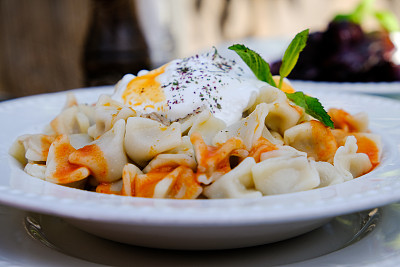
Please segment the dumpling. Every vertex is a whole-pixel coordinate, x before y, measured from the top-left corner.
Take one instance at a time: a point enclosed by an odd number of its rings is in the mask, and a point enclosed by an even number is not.
[[[317,170],[319,174],[320,178],[320,185],[317,187],[323,187],[341,183],[352,179],[353,178],[351,174],[351,173],[342,171],[330,163],[321,161],[317,162],[311,160],[311,164],[313,164]]]
[[[68,184],[82,180],[89,176],[90,172],[88,168],[72,163],[68,160],[69,156],[76,151],[70,143],[67,135],[59,135],[51,145],[49,150],[48,157],[46,162],[45,179],[47,181],[58,184]]]
[[[135,181],[135,196],[141,197],[160,198],[167,198],[169,193],[172,189],[179,175],[183,168],[177,168],[172,171],[168,173],[164,173],[160,172],[149,173],[145,175],[140,175],[136,176]]]
[[[196,180],[192,169],[184,166],[180,166],[176,168],[163,170],[152,171],[145,174],[141,172],[139,168],[132,164],[128,164],[124,167],[123,178],[123,184],[122,191],[124,195],[140,197],[157,198],[193,199],[197,198],[202,193],[202,188]]]
[[[218,179],[210,185],[205,187],[203,193],[206,197],[211,198],[256,198],[262,196],[261,192],[254,190],[254,183],[251,170],[254,165],[256,164],[254,158],[249,157],[244,159],[241,163],[229,172],[225,174]]]
[[[123,181],[121,180],[117,180],[117,181],[109,183],[101,183],[96,186],[96,192],[98,193],[111,194],[120,195],[123,189]]]
[[[352,135],[356,138],[357,142],[357,153],[365,153],[369,158],[373,166],[374,166],[378,165],[381,159],[382,153],[382,144],[381,137],[378,135],[370,133],[352,133]]]
[[[309,157],[313,157],[317,161],[332,161],[337,149],[337,145],[336,140],[332,133],[330,129],[324,126],[321,122],[315,120],[311,120],[313,121],[304,122],[289,129],[285,131],[284,138],[285,144],[293,147],[299,150],[307,153]]]
[[[197,163],[197,180],[201,183],[205,184],[209,184],[231,170],[230,164],[229,160],[231,155],[237,155],[235,152],[238,150],[244,150],[244,146],[243,142],[240,138],[234,137],[230,138],[223,144],[217,147],[209,146],[206,144],[199,133],[193,133],[190,137],[192,143],[195,151],[195,155]]]
[[[348,136],[346,140],[345,145],[338,148],[336,153],[334,157],[334,166],[340,170],[345,173],[347,172],[351,173],[352,177],[356,178],[370,171],[372,167],[372,165],[367,155],[363,153],[357,153],[357,139],[353,136]]]
[[[100,138],[72,153],[69,157],[69,161],[74,164],[87,167],[91,172],[92,175],[100,182],[113,182],[122,178],[122,170],[124,166],[128,161],[124,148],[125,124],[125,120],[120,120],[115,123],[112,129],[103,134]]]
[[[280,146],[284,145],[284,140],[282,135],[275,131],[271,131],[266,128],[268,127],[264,127],[263,129],[262,136],[263,137],[268,140],[277,145],[281,145]],[[272,139],[271,137],[272,135]]]
[[[174,168],[178,167],[179,166],[185,166],[190,168],[195,171],[197,166],[196,162],[193,157],[187,154],[159,154],[149,162],[149,163],[143,170],[144,173],[147,173],[153,170],[154,170],[167,167]]]
[[[256,100],[252,108],[248,111],[251,112],[255,109],[258,104],[263,103],[267,103],[269,107],[269,112],[266,118],[265,123],[268,128],[273,131],[279,132],[281,135],[287,129],[292,127],[305,118],[305,113],[303,109],[297,106],[291,104],[284,92],[274,87],[262,87]]]
[[[55,135],[66,134],[87,133],[88,130],[91,124],[93,124],[94,116],[94,108],[91,106],[85,105],[74,105],[67,107],[55,118],[50,122],[51,132],[49,133],[54,133]]]
[[[330,108],[328,112],[333,122],[336,129],[341,129],[346,131],[347,132],[367,132],[368,130],[369,124],[368,115],[364,112],[360,112],[356,114],[352,115],[345,111],[341,109],[334,108]]]
[[[262,137],[260,137],[258,141],[254,144],[252,149],[250,151],[248,156],[254,158],[256,162],[259,162],[263,160],[262,158],[264,154],[271,151],[278,150],[278,146],[270,142],[269,140]]]
[[[51,143],[55,140],[54,136],[43,134],[33,134],[31,135],[23,135],[17,138],[17,139],[11,147],[9,153],[22,163],[25,164],[26,161],[31,162],[45,162],[47,159],[48,153]]]
[[[176,169],[181,168],[180,173],[171,189],[168,194],[168,198],[179,199],[196,199],[202,193],[203,189],[199,182],[198,182],[194,173],[192,169],[184,166],[181,166]]]
[[[63,110],[64,109],[66,109],[73,106],[78,106],[78,102],[76,96],[72,93],[67,93],[66,96],[66,100],[64,106]]]
[[[69,137],[71,145],[76,149],[79,149],[85,146],[94,141],[88,134],[70,134]]]
[[[272,158],[282,157],[283,158],[303,157],[307,157],[307,153],[297,150],[290,146],[285,145],[281,146],[276,146],[275,149],[270,149],[263,152],[260,156],[260,161],[263,161]]]
[[[45,180],[46,165],[44,164],[31,163],[27,163],[24,168],[24,171],[28,174],[32,176],[40,179]]]
[[[168,176],[168,171],[160,172],[149,174],[144,174],[139,168],[132,164],[128,163],[124,167],[122,179],[123,183],[122,191],[124,195],[131,196],[153,198],[165,198],[171,189],[173,184],[177,177],[178,172],[173,173]]]
[[[166,126],[156,121],[149,119],[138,117],[128,117],[126,128],[125,145],[126,152],[131,160],[132,160],[137,164],[143,167],[147,164],[147,162],[157,155],[164,152],[175,148],[181,145],[181,133],[180,124],[176,122],[172,123],[170,126]]]
[[[136,165],[129,163],[128,163],[124,166],[123,170],[122,179],[123,185],[121,189],[121,194],[127,196],[134,196],[135,194],[135,180],[136,176],[143,173]]]
[[[252,174],[255,185],[255,189],[260,191],[265,195],[270,195],[288,193],[309,190],[317,187],[320,183],[319,175],[317,170],[308,160],[306,156],[296,156],[291,152],[279,151],[283,153],[276,157],[270,157],[258,163],[252,167]],[[280,150],[275,150],[270,153],[275,153]]]
[[[223,121],[213,116],[211,112],[209,110],[205,110],[200,113],[201,114],[196,115],[196,117],[191,128],[188,133],[188,136],[195,132],[200,133],[204,140],[206,144],[211,145],[213,137],[215,136],[218,131],[223,129],[227,126],[226,125]]]
[[[338,129],[332,130],[332,132],[339,146],[343,146],[346,141],[348,136],[354,136],[357,141],[357,148],[358,146],[357,153],[365,153],[369,158],[373,166],[377,166],[380,161],[382,153],[382,142],[380,136],[371,133],[357,132],[348,132]]]
[[[122,119],[125,120],[130,117],[137,116],[137,112],[129,107],[125,106],[118,102],[112,99],[107,95],[101,95],[98,100],[95,107],[95,124],[88,129],[88,134],[92,137],[96,139],[97,138],[104,133],[110,130],[117,121]]]
[[[268,105],[264,103],[260,103],[250,115],[245,118],[218,132],[218,134],[214,137],[212,142],[214,146],[222,144],[226,142],[229,138],[234,137],[238,137],[242,139],[247,150],[252,149],[253,145],[259,140],[261,136],[269,136],[266,138],[272,142],[277,142],[273,139],[275,139],[269,132],[264,125],[266,116],[268,115],[269,109]]]
[[[190,156],[194,158],[194,149],[192,144],[190,140],[190,137],[186,135],[187,136],[182,136],[181,140],[181,144],[178,146],[173,148],[173,149],[165,151],[165,153],[170,154],[185,154]]]
[[[183,135],[187,135],[194,122],[195,122],[197,118],[201,113],[201,111],[199,110],[200,113],[193,113],[188,115],[184,118],[177,120],[181,125],[182,136]]]

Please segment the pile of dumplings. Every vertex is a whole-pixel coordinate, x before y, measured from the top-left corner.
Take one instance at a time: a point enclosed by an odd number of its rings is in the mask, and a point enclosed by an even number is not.
[[[215,117],[207,109],[188,115],[185,119],[173,122],[165,122],[154,116],[145,115],[112,99],[110,95],[101,95],[94,105],[78,103],[74,95],[69,94],[65,106],[59,115],[55,117],[41,134],[28,134],[18,137],[9,152],[23,164],[25,173],[52,183],[98,192],[136,197],[184,199],[211,198],[256,198],[264,196],[309,190],[345,182],[369,172],[379,164],[382,151],[380,137],[368,131],[368,117],[363,113],[352,115],[340,109],[330,109],[329,114],[336,125],[333,130],[306,114],[303,109],[289,101],[283,91],[273,87],[264,87],[253,104],[244,114],[242,119],[228,126],[221,120]]]

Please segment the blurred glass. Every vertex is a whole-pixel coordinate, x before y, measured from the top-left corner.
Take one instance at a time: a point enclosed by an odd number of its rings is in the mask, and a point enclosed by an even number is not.
[[[137,18],[134,6],[130,0],[116,0],[112,1],[102,0],[92,0],[93,7],[90,25],[84,49],[83,62],[85,80],[86,86],[94,86],[115,84],[119,80],[127,73],[131,73],[135,74],[142,69],[146,69],[150,68],[150,60],[148,52],[148,48]]]

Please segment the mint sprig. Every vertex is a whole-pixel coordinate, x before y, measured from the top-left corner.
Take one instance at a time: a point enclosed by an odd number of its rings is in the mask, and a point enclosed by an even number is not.
[[[320,121],[327,126],[331,128],[334,128],[334,124],[330,117],[324,109],[324,108],[317,98],[311,97],[307,95],[300,91],[292,93],[286,93],[287,96],[291,101],[304,108],[307,114],[311,115],[311,116]]]
[[[280,76],[280,79],[278,88],[281,88],[282,86],[283,79],[287,77],[293,69],[297,63],[299,56],[300,52],[303,50],[306,45],[309,33],[309,29],[306,29],[296,35],[289,45],[284,54],[279,72]]]
[[[282,87],[283,79],[288,76],[296,64],[300,53],[305,47],[309,31],[308,29],[297,34],[288,47],[284,54],[280,71],[280,79],[278,87],[276,84],[271,73],[269,65],[259,54],[252,50],[241,44],[236,44],[229,47],[229,49],[235,51],[252,71],[259,80],[266,82],[272,86],[281,89]],[[317,98],[305,95],[303,92],[296,92],[294,93],[286,93],[287,97],[294,103],[300,107],[304,108],[305,112],[329,127],[334,128],[333,122]]]
[[[270,70],[270,66],[259,54],[252,50],[241,44],[236,44],[229,47],[229,49],[235,51],[240,57],[249,67],[258,79],[267,83],[274,87],[277,87]]]

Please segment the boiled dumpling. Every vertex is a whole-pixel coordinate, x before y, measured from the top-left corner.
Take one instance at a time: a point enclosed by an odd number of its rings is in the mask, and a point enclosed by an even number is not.
[[[96,190],[97,193],[111,194],[115,194],[117,195],[121,194],[121,193],[123,189],[123,181],[121,180],[117,180],[117,181],[109,183],[101,183],[97,185]]]
[[[122,170],[124,166],[128,161],[124,148],[125,124],[125,120],[118,120],[112,129],[108,131],[98,139],[72,153],[69,157],[69,161],[74,164],[84,166],[90,169],[92,175],[100,182],[112,182],[122,178]]]
[[[332,161],[337,149],[337,145],[336,140],[329,128],[325,127],[322,123],[318,121],[312,120],[313,121],[304,122],[289,129],[285,131],[284,138],[285,144],[293,147],[299,150],[307,153],[309,157],[313,157],[317,161]]]
[[[82,180],[89,176],[90,172],[88,168],[72,163],[68,159],[70,155],[76,151],[70,143],[67,135],[59,135],[55,140],[50,147],[46,164],[45,176],[45,180],[53,183],[60,184],[68,184]]]
[[[180,124],[176,122],[172,123],[170,126],[166,126],[156,121],[149,119],[138,117],[132,117],[127,120],[125,143],[125,148],[128,155],[135,163],[141,166],[145,166],[149,160],[161,153],[175,148],[181,145],[181,133]]]
[[[122,192],[122,195],[130,196],[134,196],[135,194],[135,179],[138,174],[143,174],[141,170],[135,165],[130,163],[128,163],[124,166],[123,171],[122,178],[123,184],[121,194]]]
[[[125,106],[114,100],[110,96],[106,95],[101,95],[96,105],[95,110],[95,124],[89,128],[88,133],[91,137],[96,138],[111,129],[115,123],[119,120],[125,120],[130,117],[136,116],[138,113],[129,107]]]
[[[365,153],[369,158],[373,166],[378,165],[380,161],[382,153],[382,142],[380,136],[371,133],[351,132],[350,133],[340,129],[336,129],[332,131],[336,139],[339,146],[343,146],[346,141],[348,136],[354,136],[357,141],[357,153]]]
[[[249,157],[244,159],[241,163],[229,172],[222,176],[217,180],[210,185],[205,187],[203,194],[209,198],[254,198],[262,196],[261,192],[254,190],[254,183],[251,170],[254,165],[256,164],[254,158]]]
[[[310,162],[314,165],[318,172],[320,177],[320,183],[319,187],[323,187],[337,184],[342,183],[345,181],[351,180],[353,178],[351,174],[348,172],[344,172],[339,169],[333,165],[327,162],[320,161],[318,162],[312,161]]]
[[[31,163],[27,163],[24,168],[24,171],[28,174],[32,176],[40,179],[45,180],[46,165],[44,164]]]
[[[331,118],[334,123],[336,129],[341,129],[346,131],[347,132],[367,132],[369,127],[369,122],[367,113],[363,112],[355,113],[357,114],[352,115],[342,109],[332,108],[327,111]]]
[[[71,145],[76,149],[79,149],[85,146],[94,141],[88,134],[70,134],[69,137]]]
[[[50,122],[51,132],[56,135],[65,134],[88,133],[87,132],[91,124],[93,124],[93,118],[94,116],[93,107],[86,105],[73,105],[68,107],[62,111],[59,115]]]
[[[193,157],[187,154],[159,154],[150,161],[143,170],[144,173],[147,173],[153,170],[154,170],[167,167],[174,168],[181,166],[185,166],[190,168],[193,170],[195,170],[197,166],[195,161]]]
[[[277,88],[273,87],[262,87],[256,100],[254,106],[248,111],[252,112],[258,104],[263,103],[267,103],[269,107],[269,112],[267,116],[265,121],[266,125],[270,130],[278,132],[281,134],[287,129],[295,125],[305,117],[305,114],[303,109],[297,106],[291,105],[289,101],[284,92]]]
[[[169,150],[165,151],[165,153],[170,154],[185,154],[190,156],[194,158],[194,149],[189,136],[182,136],[180,145]]]
[[[201,134],[206,144],[211,145],[212,141],[213,138],[218,131],[224,129],[226,125],[223,121],[213,116],[211,112],[209,110],[205,110],[196,116],[196,117],[191,128],[188,133],[189,137],[192,133],[196,132]]]
[[[364,174],[371,170],[372,165],[367,155],[363,153],[357,153],[357,139],[353,136],[348,136],[344,146],[339,147],[334,157],[334,166],[346,173],[347,172],[351,173],[354,178]]]
[[[276,142],[274,137],[269,133],[268,129],[264,126],[266,116],[268,115],[269,109],[268,105],[264,103],[260,103],[250,115],[245,118],[218,132],[218,134],[214,137],[213,141],[213,145],[218,145],[222,144],[232,137],[238,137],[242,139],[247,150],[250,150],[253,146],[260,138],[262,136],[268,136],[265,138],[274,143]]]
[[[196,180],[192,169],[184,166],[180,166],[174,169],[167,170],[161,171],[163,170],[152,171],[145,174],[141,172],[139,168],[132,164],[128,164],[124,167],[123,178],[123,184],[122,191],[124,195],[134,196],[138,197],[159,198],[191,199],[197,198],[202,193],[202,188]]]
[[[237,137],[233,137],[229,139],[223,144],[217,147],[209,146],[206,144],[199,133],[193,133],[190,138],[194,148],[195,152],[195,156],[197,164],[197,180],[201,183],[208,185],[221,176],[231,170],[230,164],[229,160],[231,155],[237,155],[241,153],[237,151],[244,150],[244,145],[242,140]]]
[[[285,145],[281,146],[277,146],[276,149],[272,149],[268,151],[263,152],[260,156],[260,161],[263,161],[272,158],[276,158],[280,157],[284,158],[303,157],[307,157],[307,153],[297,150],[290,146]]]
[[[255,189],[260,191],[265,195],[281,194],[301,191],[313,189],[319,185],[320,181],[319,175],[315,167],[308,160],[306,156],[297,156],[289,152],[288,155],[283,155],[268,158],[256,164],[252,169],[252,173],[255,185]]]
[[[25,164],[26,161],[31,162],[45,162],[47,159],[48,153],[51,143],[55,140],[54,136],[43,134],[35,134],[29,135],[23,135],[17,138],[17,139],[13,144],[10,149],[9,153],[21,162]]]

